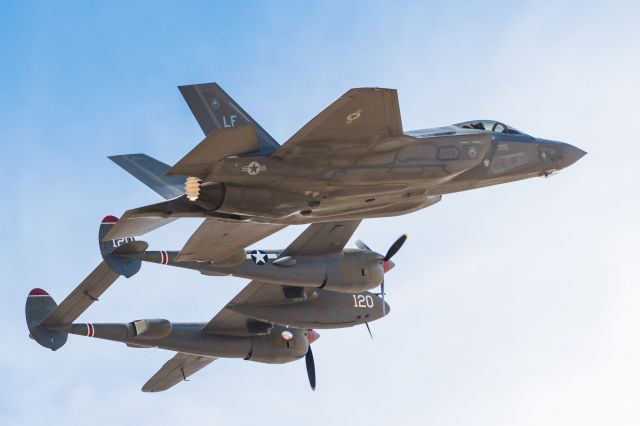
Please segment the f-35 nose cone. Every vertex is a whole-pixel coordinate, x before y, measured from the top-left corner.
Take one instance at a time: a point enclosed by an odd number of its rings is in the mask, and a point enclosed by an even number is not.
[[[576,147],[569,144],[562,144],[561,155],[562,168],[568,167],[577,161],[585,155],[586,155],[586,152]]]

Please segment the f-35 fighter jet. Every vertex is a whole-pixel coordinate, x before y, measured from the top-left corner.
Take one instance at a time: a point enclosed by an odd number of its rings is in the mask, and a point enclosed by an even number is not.
[[[141,235],[180,217],[203,217],[208,228],[251,244],[288,225],[392,216],[409,213],[434,204],[445,194],[539,176],[547,176],[572,164],[586,153],[570,144],[535,138],[497,121],[479,120],[426,130],[403,131],[396,90],[364,87],[350,90],[310,121],[281,146],[215,83],[179,87],[182,94],[206,136],[204,140],[172,167],[143,154],[113,156],[113,160],[164,197],[167,201],[127,211],[105,239],[110,240]]]

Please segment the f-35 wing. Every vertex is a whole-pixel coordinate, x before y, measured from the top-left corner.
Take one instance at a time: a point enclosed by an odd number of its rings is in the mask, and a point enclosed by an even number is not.
[[[303,148],[305,143],[320,141],[327,143],[353,140],[362,138],[386,136],[398,136],[403,134],[400,112],[396,90],[379,88],[359,88],[350,90],[310,121],[295,134],[272,155],[282,157],[297,154],[298,148]]]
[[[228,259],[248,246],[286,227],[286,225],[262,223],[242,222],[219,219],[206,219],[189,239],[176,258],[179,261],[205,261],[220,262]],[[244,252],[241,259],[245,261]]]
[[[218,358],[190,354],[178,352],[174,357],[164,364],[160,370],[146,382],[142,389],[143,392],[157,392],[166,390],[180,382],[185,380],[190,376],[217,359]]]
[[[280,253],[279,257],[290,256],[318,256],[332,254],[341,252],[361,222],[361,220],[351,220],[347,221],[316,223],[311,225],[282,252]]]

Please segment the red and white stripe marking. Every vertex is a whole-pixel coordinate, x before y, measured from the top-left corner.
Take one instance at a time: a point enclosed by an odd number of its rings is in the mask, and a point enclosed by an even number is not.
[[[169,257],[167,252],[165,251],[160,251],[161,259],[161,264],[166,265],[169,263]]]
[[[87,326],[87,337],[94,337],[95,332],[93,324],[88,323]]]

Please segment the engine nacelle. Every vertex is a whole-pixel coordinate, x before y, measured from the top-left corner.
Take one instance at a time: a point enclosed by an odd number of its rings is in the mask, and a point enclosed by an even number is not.
[[[245,187],[209,182],[200,184],[198,197],[194,202],[207,211],[215,211],[221,213],[251,215],[272,218],[280,218],[290,214],[292,205],[304,206],[307,202],[303,196],[289,192],[273,190],[273,188]]]
[[[252,361],[273,364],[278,364],[290,362],[296,360],[305,356],[308,350],[309,343],[308,336],[308,330],[304,329],[289,329],[279,326],[274,326],[269,334],[256,336],[251,339],[251,351],[246,359]],[[283,335],[283,331],[290,332]]]
[[[379,254],[360,250],[346,249],[343,254],[328,262],[326,266],[327,280],[323,288],[327,290],[346,293],[360,293],[378,287],[381,283],[384,277],[384,268],[383,261]]]
[[[165,319],[142,319],[130,323],[136,333],[134,337],[144,339],[156,339],[168,336],[172,331],[172,323]]]

